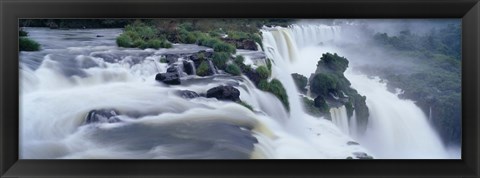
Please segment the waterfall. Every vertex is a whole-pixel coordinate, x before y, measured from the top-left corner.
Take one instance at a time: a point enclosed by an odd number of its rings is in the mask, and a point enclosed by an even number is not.
[[[170,67],[183,64],[182,61],[169,65],[159,61],[167,53],[174,54],[205,50],[203,46],[176,44],[170,49],[127,49],[115,47],[115,38],[122,30],[84,30],[77,34],[62,30],[27,28],[32,38],[42,43],[44,51],[20,53],[20,78],[21,82],[20,111],[20,143],[19,157],[23,159],[172,159],[245,159],[250,158],[263,159],[267,158],[296,159],[343,159],[354,156],[354,152],[369,152],[359,145],[345,145],[353,139],[344,134],[330,121],[309,116],[304,112],[294,82],[290,75],[289,67],[292,51],[287,58],[283,58],[277,47],[288,49],[296,47],[293,36],[288,40],[282,40],[289,45],[276,46],[276,42],[264,39],[265,49],[271,50],[265,54],[273,60],[272,77],[281,81],[289,97],[290,111],[286,110],[280,100],[271,93],[260,90],[246,77],[219,75],[203,77],[191,75],[182,77],[182,85],[167,85],[155,80],[155,74],[165,72]],[[204,95],[210,88],[228,84],[240,90],[240,99],[251,106],[252,110],[234,102],[222,101],[213,98],[199,97],[188,99],[180,97],[177,91],[188,90]],[[120,123],[104,123],[86,124],[85,117],[90,111],[100,109],[116,109]],[[100,43],[95,40],[79,41],[98,34],[105,36]],[[289,34],[285,31],[276,35],[266,34],[274,40]],[[53,36],[61,36],[67,34],[76,36],[67,40],[60,38],[49,39]]]
[[[348,134],[350,133],[349,120],[347,114],[346,108],[343,104],[341,107],[337,108],[331,108],[330,111],[332,122],[337,126],[345,133]]]
[[[337,108],[331,108],[330,112],[332,117],[332,121],[344,134],[349,134],[372,152],[375,157],[388,159],[395,158],[424,158],[428,159],[435,158],[447,158],[445,149],[438,135],[427,121],[427,117],[417,105],[412,101],[399,99],[398,96],[388,91],[385,85],[378,80],[369,79],[364,75],[352,73],[349,68],[345,75],[351,81],[353,89],[357,89],[360,94],[367,96],[367,105],[370,111],[370,115],[366,133],[363,135],[357,135],[357,122],[355,114],[349,120],[344,106]],[[342,31],[341,27],[310,24],[311,25],[293,25],[286,28],[274,27],[276,28],[267,28],[263,31],[266,54],[277,63],[283,63],[283,65],[290,65],[289,70],[283,70],[282,73],[298,73],[308,76],[315,71],[315,65],[323,52],[339,53],[343,50],[335,45],[335,39],[339,41]],[[283,78],[282,83],[288,83],[291,81]],[[292,96],[290,92],[288,96]]]
[[[356,74],[351,71],[347,71],[346,76],[351,82],[353,87],[358,90],[358,92],[367,97],[367,105],[370,111],[369,121],[365,135],[360,138],[360,142],[373,151],[378,156],[382,158],[390,158],[394,157],[405,158],[447,158],[445,149],[438,135],[429,123],[427,116],[412,100],[400,100],[397,95],[388,91],[385,83],[381,83],[379,78],[371,79],[364,75]]]

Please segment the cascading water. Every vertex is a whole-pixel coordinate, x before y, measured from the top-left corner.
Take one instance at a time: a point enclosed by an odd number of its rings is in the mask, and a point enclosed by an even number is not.
[[[176,44],[172,49],[147,50],[117,48],[114,39],[122,31],[117,29],[103,30],[54,30],[38,28],[27,28],[30,36],[42,45],[43,50],[36,52],[20,52],[21,103],[20,108],[20,158],[25,159],[51,158],[88,159],[186,159],[207,158],[211,159],[280,158],[306,159],[313,158],[344,159],[356,152],[366,152],[364,148],[358,145],[346,145],[352,139],[344,134],[329,121],[312,117],[303,111],[296,88],[288,70],[289,63],[280,55],[275,42],[265,40],[266,54],[273,60],[272,77],[281,81],[288,93],[291,111],[286,110],[281,102],[273,94],[259,90],[247,77],[236,77],[219,74],[209,77],[182,74],[182,85],[168,85],[155,81],[155,75],[160,72],[165,72],[170,65],[160,61],[167,54],[179,54],[190,53],[208,49],[200,46]],[[188,90],[198,93],[205,93],[210,88],[227,84],[235,87],[241,92],[240,99],[252,106],[253,111],[236,103],[203,97],[187,98],[177,95],[181,91]],[[92,111],[102,109],[118,111],[119,115],[115,116],[120,122],[86,124],[86,115]],[[284,49],[295,48],[295,41],[286,39]],[[181,58],[172,65],[183,65]],[[99,33],[103,38],[95,38]]]
[[[367,105],[370,111],[370,116],[367,130],[365,134],[357,135],[357,122],[355,114],[349,119],[344,106],[331,109],[332,122],[345,133],[350,135],[371,151],[376,158],[385,158],[389,159],[396,158],[448,158],[444,147],[439,137],[428,123],[426,116],[412,101],[399,99],[395,94],[388,92],[386,86],[378,80],[367,79],[364,75],[352,73],[349,68],[346,77],[352,82],[352,87],[358,90],[360,94],[367,96]],[[290,70],[282,71],[285,73],[299,73],[308,77],[315,71],[317,63],[322,53],[328,52],[342,54],[342,49],[333,45],[342,32],[341,28],[336,26],[314,25],[293,25],[287,28],[269,28],[263,32],[267,55],[274,59],[280,59],[286,65],[290,65]],[[281,83],[287,83],[290,81],[285,79]],[[293,45],[297,45],[288,49],[284,49]]]

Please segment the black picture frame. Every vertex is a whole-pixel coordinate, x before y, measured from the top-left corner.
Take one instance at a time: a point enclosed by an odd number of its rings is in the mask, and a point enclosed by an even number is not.
[[[339,0],[194,0],[162,0],[158,1],[148,0],[35,0],[0,0],[0,7],[0,47],[1,58],[0,63],[0,105],[0,177],[128,177],[138,176],[161,177],[341,177],[480,177],[479,140],[479,99],[480,19],[480,4],[478,0]],[[462,115],[463,140],[461,160],[18,160],[19,101],[18,52],[18,18],[161,18],[163,17],[190,18],[321,18],[462,18]]]

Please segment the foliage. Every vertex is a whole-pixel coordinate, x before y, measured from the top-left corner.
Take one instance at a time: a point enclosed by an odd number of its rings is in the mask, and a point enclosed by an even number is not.
[[[310,88],[311,92],[316,94],[318,95],[327,96],[332,92],[336,92],[337,90],[337,80],[335,76],[331,74],[317,73],[319,74],[315,74],[311,81]]]
[[[235,64],[228,64],[225,70],[225,72],[229,73],[236,76],[241,75],[241,69]]]
[[[314,106],[314,101],[306,97],[302,96],[303,105],[305,109],[306,112],[313,116],[315,116],[319,117],[324,116],[325,113],[322,113],[320,109]]]
[[[224,42],[218,42],[213,45],[213,48],[215,52],[227,52],[232,54],[236,52],[236,50],[235,46],[232,45]]]
[[[288,96],[285,89],[280,81],[276,79],[273,79],[273,80],[269,82],[265,80],[261,80],[258,84],[257,87],[261,90],[269,92],[275,95],[282,103],[287,110],[291,109],[290,108],[289,105]]]
[[[139,21],[135,21],[134,23],[126,26],[123,33],[117,37],[116,41],[117,45],[121,47],[134,48],[139,48],[143,49],[148,48],[152,48],[156,49],[163,48],[170,48],[172,47],[171,43],[167,42],[164,38],[157,36],[157,30],[152,26],[150,26],[144,23]]]
[[[226,64],[230,58],[230,54],[226,52],[215,52],[213,56],[213,60],[212,61],[216,67],[223,70],[226,66]]]
[[[19,32],[19,36],[22,37],[28,36],[28,32],[27,32],[22,29],[20,29]]]
[[[243,101],[238,101],[237,103],[243,106],[252,111],[253,111],[253,107],[247,103]]]
[[[322,59],[317,63],[317,67],[321,67],[321,69],[327,69],[332,71],[338,74],[343,74],[343,73],[348,67],[348,61],[345,57],[341,57],[336,53],[333,54],[329,53],[324,53],[320,59]]]
[[[270,75],[270,71],[266,68],[268,67],[262,66],[260,66],[256,68],[256,71],[259,75],[261,80],[262,79],[268,79]]]
[[[237,55],[235,58],[234,62],[238,65],[243,64],[244,64],[245,59],[244,58],[242,55]]]
[[[200,65],[198,67],[196,71],[197,75],[200,76],[205,76],[209,75],[209,65],[207,61],[202,61]]]
[[[40,44],[26,37],[20,37],[19,40],[19,50],[22,51],[36,51],[40,50]]]
[[[294,74],[291,74],[294,81],[296,85],[298,90],[302,92],[306,92],[306,88],[308,81],[308,79],[304,76],[300,74],[296,73],[292,73]]]

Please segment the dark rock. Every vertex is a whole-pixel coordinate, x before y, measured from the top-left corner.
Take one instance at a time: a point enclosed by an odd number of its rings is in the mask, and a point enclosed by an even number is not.
[[[180,57],[179,55],[175,54],[166,54],[165,57],[168,64],[170,65],[176,62],[178,62],[178,60]]]
[[[348,140],[347,145],[359,145],[359,143],[353,141],[349,141]]]
[[[231,86],[217,86],[219,87],[215,87],[208,90],[207,93],[206,97],[209,98],[216,98],[219,100],[220,100],[239,101],[240,91],[237,89]]]
[[[353,157],[349,156],[345,159],[353,159]]]
[[[102,35],[96,35],[97,39],[99,37],[105,37]]]
[[[373,157],[368,155],[369,154],[367,154],[363,152],[353,152],[353,154],[356,158],[361,159],[373,159]]]
[[[85,118],[85,122],[86,124],[95,123],[114,123],[122,121],[118,118],[119,113],[120,114],[117,110],[111,109],[102,109],[100,110],[93,110],[89,112]]]
[[[187,90],[181,90],[176,93],[183,98],[190,99],[200,97],[200,95],[193,91]]]
[[[181,84],[180,77],[178,73],[158,73],[155,78],[155,80],[160,81],[166,84],[173,85],[179,85]]]
[[[178,73],[179,72],[178,67],[179,66],[173,65],[175,66],[171,66],[167,68],[167,73]]]
[[[252,50],[257,51],[258,49],[256,44],[255,41],[248,39],[238,39],[224,38],[225,39],[221,39],[224,41],[235,46],[237,49],[241,49]]]
[[[189,60],[184,60],[183,63],[184,72],[188,74],[189,75],[196,75],[196,69],[193,61]]]

